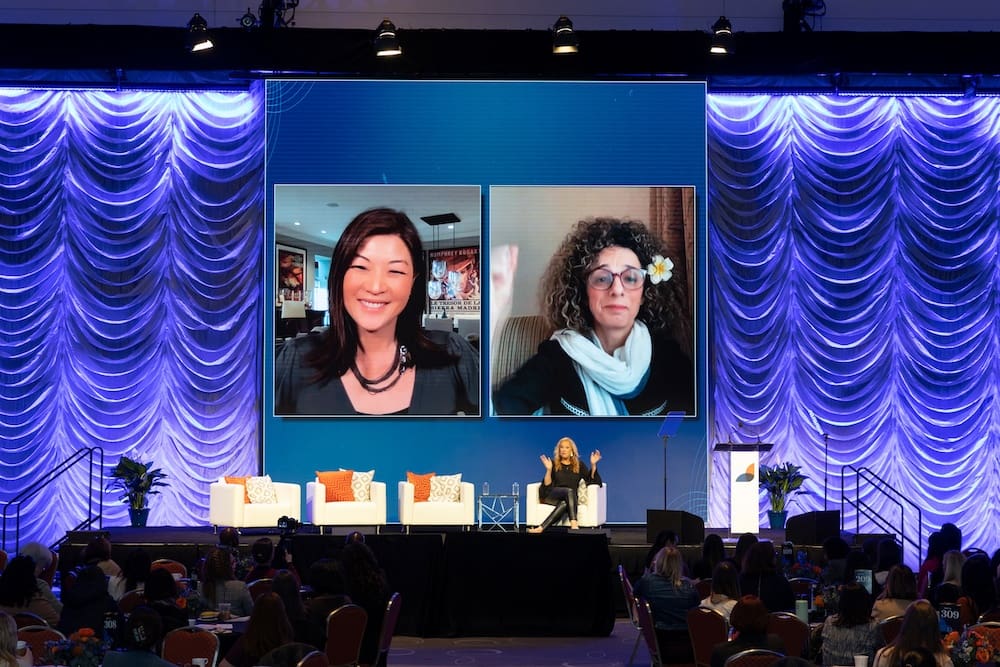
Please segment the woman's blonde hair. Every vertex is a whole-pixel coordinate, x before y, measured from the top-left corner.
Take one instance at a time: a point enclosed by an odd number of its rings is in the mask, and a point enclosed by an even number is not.
[[[942,562],[944,573],[943,581],[948,582],[957,582],[961,585],[963,566],[966,560],[965,556],[959,551],[952,550],[945,553]]]
[[[5,612],[0,611],[0,666],[5,667],[16,667],[17,663],[17,659],[15,654],[17,639],[17,627],[13,617]]]
[[[571,451],[571,463],[566,467],[570,469],[575,473],[579,473],[580,468],[579,453],[576,443],[570,437],[563,437],[558,440],[554,448],[553,460],[554,464],[554,469],[558,470],[564,467],[561,463],[559,451],[560,447],[563,443],[569,444]]]
[[[683,575],[683,563],[681,553],[676,547],[670,546],[666,546],[658,552],[654,560],[654,571],[661,576],[670,581],[675,588],[681,586]]]

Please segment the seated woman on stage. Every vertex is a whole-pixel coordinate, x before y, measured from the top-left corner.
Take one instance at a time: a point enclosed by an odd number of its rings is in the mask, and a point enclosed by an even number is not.
[[[653,571],[642,576],[635,585],[634,590],[636,598],[642,598],[649,602],[653,615],[657,637],[662,653],[670,656],[672,662],[681,663],[691,662],[693,657],[688,633],[686,616],[689,610],[700,605],[697,592],[690,580],[683,576],[683,560],[679,550],[672,546],[662,548],[654,560]]]
[[[529,528],[529,533],[539,533],[558,521],[564,514],[568,514],[571,529],[578,529],[577,513],[579,484],[582,478],[587,485],[593,484],[602,485],[602,481],[597,471],[597,463],[602,459],[599,450],[592,451],[590,455],[590,469],[580,461],[577,446],[571,438],[564,437],[557,442],[552,459],[543,454],[540,459],[546,470],[539,492],[541,502],[556,506],[539,527]]]
[[[288,340],[275,362],[275,397],[277,414],[320,415],[478,415],[480,387],[479,353],[461,336],[450,332],[426,331],[420,324],[427,297],[423,250],[417,229],[403,212],[378,207],[358,214],[348,225],[334,248],[328,282],[330,327],[323,333]]]

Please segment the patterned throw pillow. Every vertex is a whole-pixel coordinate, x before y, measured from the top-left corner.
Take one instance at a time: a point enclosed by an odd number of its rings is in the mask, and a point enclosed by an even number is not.
[[[429,500],[436,502],[459,502],[460,498],[461,474],[455,474],[453,475],[438,475],[430,479],[430,493]]]
[[[365,472],[353,471],[352,480],[351,484],[355,501],[364,502],[370,501],[370,486],[374,476],[374,469]]]
[[[246,492],[251,504],[276,504],[278,501],[276,490],[269,475],[257,477],[249,477],[246,481]]]
[[[579,484],[578,493],[578,505],[588,505],[588,491],[586,481],[583,479],[581,479]]]
[[[352,487],[353,471],[349,470],[322,472],[316,470],[316,476],[320,482],[325,486],[326,492],[326,502],[354,501],[355,497]]]
[[[244,503],[249,503],[250,499],[246,489],[246,481],[250,478],[246,476],[225,476],[222,480],[227,484],[240,485],[244,487]]]
[[[429,499],[431,479],[436,476],[434,472],[423,474],[417,474],[407,471],[407,481],[414,486],[414,502],[425,502]]]

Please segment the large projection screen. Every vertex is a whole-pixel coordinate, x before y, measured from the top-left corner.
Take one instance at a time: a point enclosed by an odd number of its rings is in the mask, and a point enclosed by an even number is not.
[[[667,441],[661,435],[662,417],[500,417],[490,413],[490,344],[488,326],[481,333],[481,413],[477,416],[279,416],[275,414],[273,336],[281,308],[265,308],[262,421],[264,471],[278,481],[311,482],[316,471],[336,469],[375,470],[375,478],[388,484],[389,522],[398,521],[396,485],[408,472],[460,473],[478,489],[487,481],[495,492],[540,479],[543,469],[538,459],[563,435],[576,439],[583,457],[592,449],[602,450],[601,474],[608,486],[608,519],[613,522],[643,522],[646,509],[682,509],[707,517],[707,451],[705,417],[705,274],[706,112],[704,83],[624,82],[273,80],[267,82],[267,121],[265,294],[275,294],[275,244],[305,250],[311,280],[315,256],[330,255],[338,232],[334,231],[326,248],[313,239],[298,239],[285,228],[276,235],[275,194],[292,186],[413,186],[432,191],[434,186],[478,187],[482,197],[478,231],[462,230],[456,242],[444,228],[424,237],[425,250],[458,247],[478,257],[481,280],[481,322],[487,322],[490,310],[491,187],[552,188],[558,193],[580,187],[590,202],[599,201],[602,187],[618,193],[628,205],[566,206],[562,216],[611,215],[649,222],[644,190],[683,191],[693,202],[693,226],[686,266],[675,267],[690,276],[691,340],[695,387],[692,410]],[[328,209],[331,230],[342,230],[356,211],[339,206]],[[397,203],[419,225],[421,205]],[[525,229],[545,229],[549,222],[541,216]],[[533,240],[522,232],[517,245],[530,248]],[[530,299],[516,305],[523,313],[531,310]]]

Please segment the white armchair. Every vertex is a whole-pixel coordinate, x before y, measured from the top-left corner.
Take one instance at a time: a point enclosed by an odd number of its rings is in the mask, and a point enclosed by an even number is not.
[[[372,525],[377,528],[387,523],[386,486],[384,482],[371,481],[369,485],[370,501],[341,501],[327,502],[327,487],[317,477],[314,482],[307,482],[306,506],[309,522],[319,527],[321,535],[325,526],[344,526]]]
[[[210,485],[209,523],[215,527],[222,526],[239,528],[246,527],[274,527],[282,515],[301,520],[301,484],[272,482],[277,498],[277,503],[245,503],[245,487],[240,484],[230,484],[221,480]]]
[[[415,488],[411,482],[401,481],[398,485],[400,523],[405,526],[408,533],[410,525],[459,525],[468,527],[475,524],[475,499],[474,484],[462,481],[459,492],[461,498],[456,502],[427,500],[429,501],[415,502],[414,498]]]
[[[582,527],[598,527],[604,525],[607,520],[607,484],[599,486],[594,484],[587,486],[587,502],[578,504],[578,524]],[[555,507],[539,501],[540,482],[528,484],[525,497],[526,513],[526,525],[535,526],[540,525]],[[568,525],[568,519],[565,515],[556,525]]]

